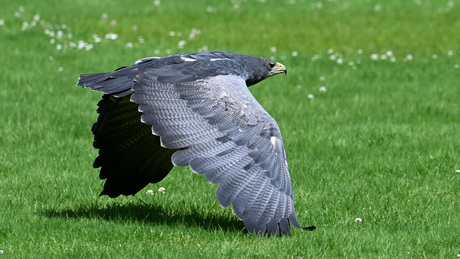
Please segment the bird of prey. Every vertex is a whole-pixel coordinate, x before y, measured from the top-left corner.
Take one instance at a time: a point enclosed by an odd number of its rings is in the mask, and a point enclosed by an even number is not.
[[[137,61],[134,65],[120,68],[110,73],[86,74],[79,77],[78,85],[104,93],[98,107],[99,118],[92,128],[95,148],[99,149],[99,154],[94,163],[94,168],[100,168],[100,179],[106,179],[101,195],[116,197],[120,195],[134,195],[149,183],[160,182],[174,166],[189,166],[193,172],[204,175],[211,184],[218,184],[216,195],[222,207],[232,206],[237,216],[243,221],[248,232],[263,235],[290,235],[290,224],[301,227],[296,217],[293,202],[293,194],[284,145],[277,122],[262,108],[247,88],[275,74],[287,72],[285,66],[272,60],[221,51],[211,51],[199,53],[147,58]]]

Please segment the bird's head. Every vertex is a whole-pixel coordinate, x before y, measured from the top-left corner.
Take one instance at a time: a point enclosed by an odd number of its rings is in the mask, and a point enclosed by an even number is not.
[[[252,58],[247,60],[249,65],[246,67],[249,73],[249,75],[246,82],[248,86],[253,85],[271,76],[282,73],[287,74],[287,68],[282,64],[266,58],[262,58],[250,57]]]

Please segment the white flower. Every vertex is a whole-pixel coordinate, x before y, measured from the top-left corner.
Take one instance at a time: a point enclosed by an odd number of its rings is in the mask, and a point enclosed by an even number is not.
[[[95,43],[96,42],[97,43],[102,41],[102,37],[101,39],[97,34],[93,34],[92,36]]]
[[[460,169],[458,169],[457,168],[456,173],[460,173]]]
[[[390,50],[389,49],[386,53],[387,56],[392,57],[393,56],[393,52]]]
[[[158,190],[158,192],[164,194],[165,192],[165,188],[164,187],[160,187]]]
[[[433,59],[437,59],[439,57],[435,54],[433,54],[432,57]]]
[[[358,49],[357,53],[361,55],[363,52],[363,50],[362,49]]]
[[[273,46],[273,47],[270,48],[270,50],[272,53],[276,53],[277,49],[277,48]]]
[[[3,26],[5,23],[3,19],[0,19],[0,26]]]
[[[294,51],[290,54],[294,57],[298,56],[298,52],[296,51]]]
[[[324,76],[320,76],[319,79],[319,81],[325,81],[325,77]]]
[[[0,254],[3,254],[5,252],[2,250],[0,250]]]
[[[142,44],[146,41],[145,40],[143,37],[139,36],[138,38],[138,42],[141,44]]]
[[[328,49],[327,53],[330,54],[334,53],[334,50],[332,49]]]
[[[459,69],[460,67],[460,65],[459,64],[455,64],[454,67],[455,69]]]
[[[107,13],[103,13],[102,15],[102,19],[106,20],[108,18],[108,14]]]
[[[362,223],[362,219],[360,218],[356,218],[355,221],[357,223]]]
[[[112,33],[107,33],[105,36],[106,39],[116,40],[118,38],[118,34]]]
[[[155,6],[160,6],[161,3],[160,0],[154,0],[153,3]]]
[[[63,36],[63,32],[60,30],[58,30],[56,34],[56,38],[59,39],[61,39]]]
[[[182,40],[178,42],[178,48],[181,49],[186,45],[186,41],[184,40]]]
[[[169,36],[173,37],[176,36],[176,32],[172,31],[170,31],[169,34]]]
[[[321,58],[321,56],[319,55],[315,55],[310,59],[313,61],[315,61]]]
[[[386,60],[387,59],[387,55],[385,54],[383,54],[379,57],[383,60]]]
[[[371,55],[371,59],[374,60],[378,60],[379,57],[378,54],[375,53]]]
[[[60,50],[64,47],[60,44],[57,44],[56,47],[57,50]]]
[[[343,59],[342,58],[338,58],[336,61],[338,65],[342,65],[343,63]]]
[[[40,19],[40,15],[36,14],[35,14],[33,18],[35,21],[39,21]]]
[[[64,70],[63,67],[59,67],[58,70],[58,72],[62,72]]]
[[[319,88],[319,90],[321,93],[325,93],[326,91],[326,87],[322,86]]]
[[[148,190],[146,193],[147,195],[152,196],[154,194],[153,190]]]
[[[379,12],[381,10],[381,6],[377,4],[377,5],[374,6],[374,11]]]
[[[330,60],[336,60],[337,58],[337,56],[333,54],[329,56]]]
[[[413,56],[410,54],[409,53],[406,57],[407,62],[408,61],[412,61],[413,60]]]
[[[138,26],[137,25],[133,25],[132,28],[132,30],[137,31],[138,30]]]
[[[198,35],[201,34],[201,30],[194,28],[193,27],[189,35],[189,40],[193,40],[197,34]]]
[[[396,58],[394,57],[392,57],[390,58],[391,62],[396,62]]]
[[[308,94],[307,98],[309,99],[313,99],[314,97],[314,95],[312,94]]]
[[[126,48],[133,48],[133,43],[131,42],[127,42],[126,44]]]
[[[28,29],[29,25],[28,22],[24,21],[23,21],[22,25],[21,30],[24,31],[27,29]]]
[[[86,51],[88,51],[92,49],[93,48],[93,44],[86,44],[84,48],[85,48]]]
[[[454,53],[452,50],[449,50],[447,54],[449,56],[447,57],[452,57]]]

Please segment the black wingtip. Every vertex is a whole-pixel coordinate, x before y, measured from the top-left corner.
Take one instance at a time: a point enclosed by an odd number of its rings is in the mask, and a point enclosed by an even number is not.
[[[303,230],[310,231],[314,231],[316,228],[316,226],[310,226],[308,227],[302,227]]]

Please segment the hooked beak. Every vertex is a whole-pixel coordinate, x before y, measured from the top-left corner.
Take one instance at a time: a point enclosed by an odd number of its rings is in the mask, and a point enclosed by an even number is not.
[[[276,75],[274,74],[284,73],[285,75],[287,74],[287,70],[285,66],[282,64],[278,62],[276,62],[276,64],[272,69],[270,72],[270,75]]]

